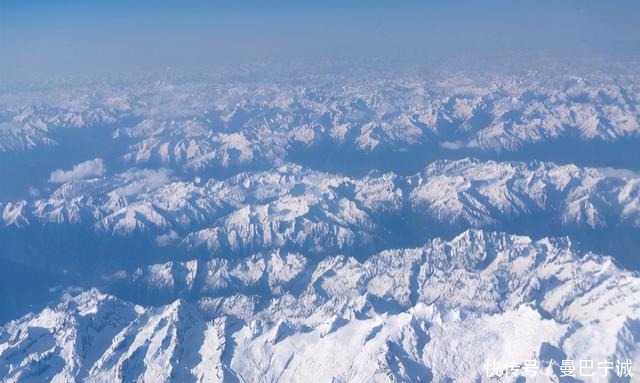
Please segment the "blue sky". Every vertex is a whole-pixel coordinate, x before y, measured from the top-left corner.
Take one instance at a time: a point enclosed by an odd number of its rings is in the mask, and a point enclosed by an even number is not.
[[[0,62],[6,73],[12,69],[42,70],[114,67],[130,68],[169,65],[212,65],[218,62],[249,61],[260,58],[311,59],[350,56],[397,56],[420,53],[446,56],[460,54],[511,54],[515,51],[545,49],[551,52],[563,52],[629,44],[640,40],[640,27],[637,18],[640,13],[640,0],[601,1],[583,0],[553,1],[544,0],[426,1],[228,1],[72,0],[0,0],[0,41],[3,53]]]

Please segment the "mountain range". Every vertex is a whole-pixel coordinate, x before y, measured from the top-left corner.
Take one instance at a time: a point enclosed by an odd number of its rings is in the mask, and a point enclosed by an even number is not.
[[[531,382],[633,382],[640,374],[640,155],[640,79],[633,65],[613,71],[594,71],[579,76],[568,70],[517,73],[359,72],[277,76],[228,75],[146,76],[127,81],[66,79],[12,88],[0,86],[0,295],[0,382]],[[567,362],[594,361],[594,374],[566,377]]]

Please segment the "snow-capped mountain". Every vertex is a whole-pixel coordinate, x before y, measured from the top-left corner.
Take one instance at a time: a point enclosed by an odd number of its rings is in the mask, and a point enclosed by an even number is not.
[[[494,153],[514,151],[536,144],[543,145],[555,143],[562,145],[590,142],[636,143],[639,136],[640,82],[635,72],[615,76],[602,74],[579,77],[567,75],[544,76],[534,72],[517,76],[484,76],[444,75],[431,78],[400,76],[393,80],[364,81],[356,76],[346,83],[339,84],[331,77],[320,77],[303,85],[293,85],[284,79],[270,83],[222,82],[206,78],[190,81],[136,83],[129,87],[116,87],[100,84],[101,93],[95,94],[95,84],[79,87],[72,92],[40,91],[36,96],[43,101],[41,105],[24,105],[30,94],[20,94],[0,100],[5,111],[0,122],[0,151],[14,151],[61,143],[61,132],[70,129],[108,129],[122,161],[143,166],[158,163],[187,171],[202,171],[208,169],[247,169],[272,166],[310,149],[333,152],[390,153],[396,157],[409,148],[433,151],[442,156],[456,156],[455,152]]]
[[[461,160],[437,162],[427,167],[424,171],[408,181],[417,185],[410,193],[410,200],[415,209],[426,208],[429,214],[441,222],[462,221],[474,227],[478,227],[519,217],[535,215],[546,210],[556,214],[546,216],[565,225],[583,225],[591,227],[625,224],[637,226],[636,212],[640,202],[638,193],[639,179],[636,173],[609,169],[578,168],[572,165],[559,166],[550,163],[527,164],[510,162],[504,163]]]
[[[636,173],[622,170],[585,168],[547,163],[493,162],[465,159],[454,161],[437,161],[413,176],[401,176],[391,173],[369,175],[361,178],[349,177],[315,171],[295,165],[287,165],[268,171],[248,172],[223,180],[210,179],[187,182],[173,179],[170,170],[130,170],[113,176],[69,181],[63,184],[46,199],[13,201],[3,205],[3,223],[9,227],[23,227],[30,224],[89,225],[97,232],[107,235],[126,236],[136,232],[154,236],[160,245],[181,245],[189,249],[204,248],[213,253],[245,253],[263,249],[284,248],[311,253],[324,253],[349,249],[388,246],[399,238],[398,218],[413,222],[414,230],[422,236],[435,236],[430,222],[455,231],[463,227],[502,228],[511,223],[526,222],[532,227],[543,225],[571,229],[636,229],[640,223],[640,178]]]
[[[490,377],[484,367],[489,359],[504,363],[514,361],[521,367],[525,361],[536,360],[537,376],[526,380],[543,382],[558,379],[560,359],[629,360],[640,363],[638,347],[640,308],[634,297],[640,294],[640,279],[637,274],[620,269],[609,257],[574,252],[568,239],[545,239],[534,241],[527,237],[469,230],[449,241],[436,239],[419,248],[386,250],[363,261],[338,255],[310,265],[297,254],[265,253],[241,260],[216,260],[151,266],[137,271],[130,280],[138,289],[161,290],[165,299],[174,301],[163,306],[144,308],[91,289],[56,306],[5,324],[0,333],[0,366],[7,381],[34,381],[43,377],[56,381],[186,381],[415,381],[484,380],[516,381],[525,374],[520,368]],[[179,297],[192,293],[200,297],[194,305]],[[584,381],[601,381],[598,376]]]
[[[59,94],[51,94],[46,98],[48,102],[38,105],[32,105],[17,107],[13,104],[4,105],[7,114],[7,118],[0,119],[0,151],[17,151],[31,149],[44,145],[56,145],[55,133],[58,130],[71,129],[98,128],[105,125],[113,125],[129,118],[132,108],[130,101],[126,95],[86,95],[65,94],[61,98]],[[21,102],[19,95],[16,101]]]
[[[634,65],[612,71],[575,72],[567,68],[509,74],[366,70],[297,75],[259,75],[252,71],[188,76],[167,73],[116,81],[66,79],[38,85],[0,89],[0,382],[497,382],[633,382],[640,374],[640,172],[640,78]],[[594,373],[567,379],[568,361],[580,372],[591,359]]]

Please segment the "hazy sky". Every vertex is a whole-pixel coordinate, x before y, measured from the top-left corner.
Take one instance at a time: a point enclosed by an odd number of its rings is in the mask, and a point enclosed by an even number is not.
[[[227,62],[250,62],[259,58],[307,60],[348,57],[398,57],[413,55],[451,56],[460,55],[514,55],[518,52],[587,53],[614,48],[623,50],[640,42],[640,0],[573,0],[403,1],[261,1],[63,0],[0,0],[0,74],[7,76],[16,71],[38,72],[147,69],[175,66],[205,67]]]

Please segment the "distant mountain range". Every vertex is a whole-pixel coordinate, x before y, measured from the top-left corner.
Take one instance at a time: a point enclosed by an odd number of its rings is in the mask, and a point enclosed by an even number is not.
[[[79,89],[41,91],[35,96],[43,101],[35,105],[23,103],[34,95],[18,93],[2,100],[4,109],[0,123],[0,151],[22,150],[59,143],[58,132],[69,129],[109,127],[115,140],[124,140],[127,144],[120,155],[131,164],[161,163],[187,169],[246,167],[250,164],[272,164],[282,160],[294,149],[328,145],[357,152],[403,150],[414,145],[434,145],[450,151],[467,149],[492,152],[515,151],[528,144],[568,139],[588,141],[596,140],[615,141],[640,137],[640,79],[632,72],[624,76],[592,75],[588,78],[569,76],[562,78],[535,73],[517,76],[485,76],[481,78],[464,76],[400,77],[396,80],[360,81],[356,78],[339,82],[329,76],[298,84],[282,80],[270,83],[224,82],[205,83],[198,81],[137,83],[128,87],[91,84]]]

